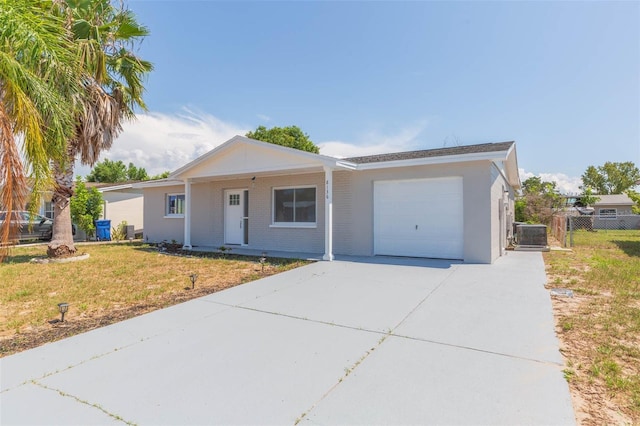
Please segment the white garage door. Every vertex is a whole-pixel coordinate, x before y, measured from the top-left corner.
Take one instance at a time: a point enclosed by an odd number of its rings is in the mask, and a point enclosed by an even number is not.
[[[463,184],[462,177],[447,178],[383,181],[374,181],[374,253],[378,255],[387,255],[455,259],[463,259]]]

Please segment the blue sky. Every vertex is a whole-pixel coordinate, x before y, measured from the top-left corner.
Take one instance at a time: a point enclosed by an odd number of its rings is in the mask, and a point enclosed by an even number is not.
[[[278,2],[132,1],[127,4],[152,33],[139,47],[139,54],[156,66],[147,83],[146,99],[150,111],[128,126],[107,157],[131,161],[153,172],[175,169],[234,135],[261,126],[299,125],[321,148],[322,153],[339,156],[515,140],[523,179],[533,174],[556,180],[562,188],[577,189],[578,179],[588,165],[600,165],[607,161],[632,161],[640,166],[640,2]]]

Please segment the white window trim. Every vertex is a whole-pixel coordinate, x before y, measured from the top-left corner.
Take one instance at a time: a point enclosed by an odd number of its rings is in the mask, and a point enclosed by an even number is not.
[[[618,213],[617,208],[600,208],[598,211],[598,215],[599,219],[609,220],[612,219],[617,219],[618,215]],[[603,210],[608,211],[612,211],[616,213],[614,214],[607,214],[603,215],[602,212]]]
[[[317,185],[292,185],[290,186],[286,186],[272,187],[271,218],[271,223],[268,227],[272,228],[317,228],[318,212],[318,192]],[[315,222],[275,222],[275,193],[277,190],[296,189],[306,189],[311,188],[315,189]]]
[[[185,217],[184,213],[176,214],[172,214],[168,213],[169,207],[168,203],[169,201],[169,197],[174,196],[179,196],[181,195],[185,197],[185,203],[186,201],[186,197],[185,193],[167,193],[165,194],[164,205],[164,209],[165,213],[164,218],[168,219],[183,218]]]

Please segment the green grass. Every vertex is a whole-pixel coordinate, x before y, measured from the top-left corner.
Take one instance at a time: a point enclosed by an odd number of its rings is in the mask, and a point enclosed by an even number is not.
[[[308,262],[280,259],[269,259],[263,274],[256,258],[228,255],[221,259],[214,257],[192,257],[161,254],[153,247],[142,243],[80,245],[78,251],[88,253],[89,259],[74,262],[41,264],[29,262],[32,258],[44,256],[47,246],[17,247],[0,267],[0,338],[12,338],[17,332],[23,335],[52,328],[49,321],[60,317],[56,304],[65,301],[71,306],[64,320],[75,323],[135,307],[143,307],[146,311],[166,306],[195,296],[213,292],[297,267]],[[194,272],[198,274],[195,291],[186,290],[192,286],[188,276]]]
[[[614,231],[598,232],[578,231],[574,238],[573,252],[552,252],[544,254],[548,268],[549,286],[560,286],[574,290],[578,304],[573,310],[562,311],[558,320],[560,336],[566,344],[565,356],[572,364],[581,366],[571,370],[571,374],[565,374],[569,382],[578,385],[588,383],[601,387],[606,398],[616,402],[621,412],[625,413],[635,425],[640,422],[640,231]]]

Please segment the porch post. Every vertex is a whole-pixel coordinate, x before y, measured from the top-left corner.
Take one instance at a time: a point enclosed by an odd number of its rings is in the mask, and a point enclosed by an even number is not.
[[[324,165],[325,177],[325,252],[322,260],[330,261],[334,260],[332,242],[333,229],[332,206],[332,169]]]
[[[184,223],[184,242],[182,248],[188,250],[192,249],[191,242],[191,183],[191,179],[185,179],[185,190]]]

